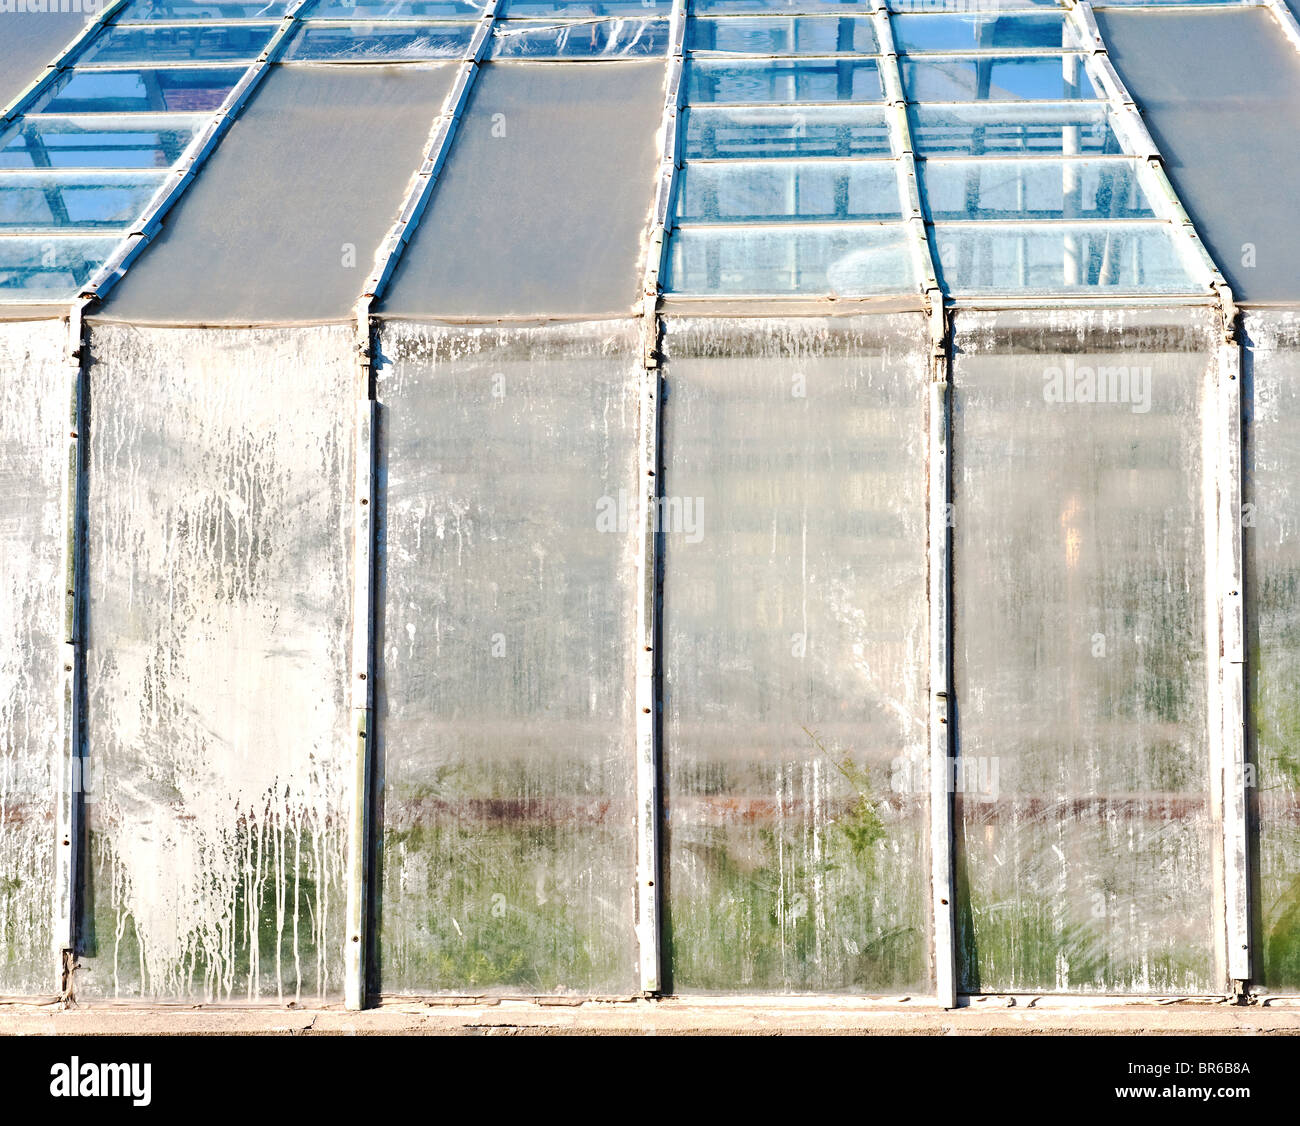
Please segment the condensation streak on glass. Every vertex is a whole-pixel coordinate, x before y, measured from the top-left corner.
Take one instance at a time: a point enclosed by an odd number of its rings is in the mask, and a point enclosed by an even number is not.
[[[1248,752],[1255,769],[1254,785],[1247,788],[1257,833],[1252,858],[1256,974],[1265,991],[1294,993],[1300,986],[1300,767],[1300,497],[1300,316],[1296,312],[1253,310],[1245,314],[1246,360],[1244,367],[1247,431],[1243,521],[1246,556],[1248,686],[1254,738]]]
[[[350,631],[350,503],[355,356],[350,326],[240,330],[142,328],[96,325],[90,371],[86,676],[88,745],[93,748],[93,788],[86,798],[87,852],[78,997],[208,1001],[338,997],[342,992],[344,873],[353,745],[347,674]]]
[[[1217,336],[1211,311],[958,315],[955,329],[953,474],[954,658],[958,745],[956,777],[958,924],[962,989],[971,992],[1197,993],[1215,990],[1213,870],[1215,829],[1208,784],[1205,480],[1201,451]]]
[[[0,524],[0,553],[4,558],[0,596],[0,995],[48,995],[56,989],[51,909],[54,895],[55,789],[53,749],[59,745],[61,682],[58,660],[63,637],[61,488],[68,412],[65,354],[67,323],[56,321],[0,323]]]
[[[638,401],[642,370],[637,324],[624,320],[574,326],[449,328],[386,322],[381,332],[382,463],[386,482],[381,574],[380,769],[383,779],[379,910],[382,980],[386,991],[631,994],[637,987],[634,905],[635,656],[631,646],[636,590]]]
[[[927,982],[927,804],[921,770],[927,748],[926,475],[926,327],[921,315],[838,320],[749,321],[668,319],[665,469],[659,524],[664,551],[663,651],[665,812],[667,845],[665,942],[675,991],[904,991]]]

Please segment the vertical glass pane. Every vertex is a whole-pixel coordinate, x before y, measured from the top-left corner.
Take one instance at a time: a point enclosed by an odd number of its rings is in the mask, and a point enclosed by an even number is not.
[[[88,803],[87,888],[77,996],[210,1001],[336,997],[342,993],[344,873],[354,738],[349,693],[351,584],[350,504],[355,347],[349,327],[229,330],[96,326],[92,333],[86,682],[94,800]]]
[[[662,528],[664,551],[664,752],[667,815],[666,932],[674,990],[900,992],[927,982],[927,805],[922,789],[907,782],[926,749],[927,638],[925,451],[926,335],[921,316],[878,317],[838,321],[669,320]]]
[[[55,808],[54,749],[59,745],[60,651],[63,608],[61,573],[64,533],[60,501],[68,408],[65,383],[67,326],[62,320],[25,323],[0,323],[0,522],[0,552],[4,560],[0,581],[0,995],[51,994],[56,991],[56,963],[51,925],[54,890]]]
[[[638,326],[630,321],[552,328],[435,328],[389,322],[382,333],[386,364],[380,373],[386,479],[380,732],[384,776],[380,960],[385,991],[631,994],[637,987],[634,909],[635,654],[631,645],[636,595],[636,522],[629,507],[637,491],[637,426],[641,369]]]
[[[1252,862],[1256,875],[1253,895],[1257,979],[1268,991],[1295,993],[1300,987],[1300,493],[1300,316],[1293,312],[1250,311],[1245,317],[1247,341],[1244,393],[1248,420],[1244,491],[1245,512],[1248,684],[1253,725],[1249,750],[1257,773],[1251,794],[1257,834]]]
[[[1214,989],[1212,858],[1215,831],[1208,793],[1205,531],[1201,429],[1216,335],[1210,314],[1073,313],[1050,321],[1022,315],[960,314],[954,373],[954,677],[958,723],[957,857],[959,946],[963,988],[971,992],[1035,991],[1137,993],[1200,993]]]

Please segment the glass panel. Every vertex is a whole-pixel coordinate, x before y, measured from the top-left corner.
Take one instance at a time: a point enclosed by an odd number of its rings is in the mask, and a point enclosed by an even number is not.
[[[870,11],[870,5],[861,0],[691,0],[691,14],[699,16],[712,15],[770,14],[780,16],[801,13],[822,13],[843,12],[849,15],[859,15]]]
[[[497,16],[508,19],[556,17],[565,18],[626,16],[643,18],[656,17],[667,19],[672,12],[672,0],[502,0]]]
[[[1062,12],[1029,12],[1012,15],[977,14],[900,15],[890,20],[898,50],[902,52],[961,51],[996,49],[1057,49],[1083,46]]]
[[[351,20],[420,19],[435,20],[473,20],[481,16],[486,0],[319,0],[299,11],[299,18]]]
[[[55,892],[55,805],[54,750],[59,740],[63,633],[61,492],[68,411],[66,360],[68,329],[63,319],[28,323],[0,323],[0,402],[0,556],[4,561],[0,594],[0,902],[0,995],[49,995],[58,991],[51,911]]]
[[[917,285],[910,236],[902,226],[868,227],[820,227],[795,228],[687,227],[673,231],[668,289],[685,295],[813,295],[858,296],[911,292]]]
[[[87,450],[88,509],[86,735],[92,754],[96,800],[86,805],[87,841],[77,996],[214,1001],[341,997],[347,838],[355,738],[348,689],[351,581],[349,524],[355,360],[352,332],[345,326],[237,330],[95,325],[89,394],[96,410]]]
[[[912,136],[919,156],[973,156],[1002,153],[1032,155],[1077,154],[1098,155],[1121,152],[1122,146],[1111,128],[1108,109],[1100,103],[1078,103],[1062,105],[1004,104],[993,106],[941,107],[924,105],[910,106]]]
[[[843,18],[812,16],[788,18],[751,18],[692,19],[688,25],[687,46],[691,51],[762,55],[813,55],[873,53],[879,50],[871,16]]]
[[[803,109],[792,107],[721,108],[701,107],[686,110],[685,151],[686,159],[737,158],[764,158],[790,156],[825,157],[888,157],[893,155],[889,127],[883,110],[864,107],[814,107]]]
[[[279,21],[286,13],[291,0],[133,0],[118,17],[117,23],[156,21],[196,22],[208,19],[217,20],[246,20]]]
[[[166,174],[65,172],[56,174],[0,174],[0,229],[83,227],[123,227],[135,222],[164,181]]]
[[[966,12],[975,7],[982,13],[1044,8],[1059,9],[1061,0],[911,0],[888,0],[888,6],[891,12],[900,13],[923,13],[930,12],[943,13]]]
[[[1213,820],[1209,797],[1202,440],[1208,369],[1216,345],[1213,317],[1198,310],[1188,325],[1112,310],[1023,317],[957,314],[954,373],[954,681],[958,711],[957,842],[959,952],[963,986],[969,992],[1033,991],[1185,994],[1214,991]]]
[[[520,21],[496,25],[490,57],[503,59],[522,58],[572,58],[647,57],[667,54],[669,23],[664,20],[611,19],[601,21],[558,24],[550,23],[531,24]]]
[[[623,320],[586,326],[441,328],[384,323],[378,393],[384,404],[385,529],[382,680],[378,686],[384,765],[380,958],[384,989],[391,991],[630,994],[637,989],[634,910],[635,686],[636,521],[638,404],[643,372],[638,325]]]
[[[80,288],[108,258],[118,244],[118,240],[111,238],[0,237],[0,301],[66,300],[77,296]]]
[[[230,91],[244,75],[244,69],[181,69],[143,69],[116,71],[72,71],[55,81],[36,107],[40,112],[54,114],[149,112],[205,112],[219,109]]]
[[[798,320],[669,319],[665,339],[669,393],[663,409],[668,495],[663,502],[664,760],[667,854],[665,927],[674,990],[904,992],[927,982],[928,809],[923,787],[907,784],[903,764],[924,761],[926,750],[927,633],[925,452],[926,330],[922,316]]]
[[[1091,83],[1079,55],[1061,56],[1002,56],[951,58],[901,59],[900,64],[908,101],[916,102],[1092,99],[1100,96]]]
[[[688,88],[687,100],[691,103],[770,103],[883,101],[883,94],[877,61],[873,59],[846,59],[839,60],[798,61],[794,60],[762,61],[743,61],[691,60],[686,65]]]
[[[1249,792],[1257,835],[1251,860],[1256,877],[1253,893],[1256,980],[1268,991],[1294,993],[1300,989],[1300,488],[1300,316],[1294,312],[1250,310],[1244,316],[1247,341],[1243,389],[1247,419],[1243,519],[1246,553],[1248,702],[1253,718],[1249,756],[1257,771]]]
[[[960,161],[921,161],[918,168],[923,195],[929,216],[934,220],[999,219],[1101,219],[1154,217],[1154,213],[1138,183],[1139,168],[1136,161],[964,160]]]
[[[298,28],[284,54],[285,60],[302,61],[392,62],[407,60],[461,58],[472,40],[476,24],[433,24],[426,27],[385,26],[381,24],[351,25],[305,25]]]
[[[176,164],[208,121],[207,117],[188,118],[178,115],[151,119],[133,117],[127,125],[93,117],[88,119],[27,117],[15,128],[0,138],[0,169],[41,168],[165,168]]]
[[[78,65],[119,66],[185,62],[221,63],[256,60],[272,37],[278,24],[256,26],[224,27],[203,26],[138,28],[109,26],[94,39],[90,48],[77,59]]]
[[[1122,225],[982,226],[934,226],[940,278],[946,290],[962,293],[1034,291],[1052,293],[1102,288],[1147,293],[1207,293],[1207,284],[1194,277],[1176,247],[1172,228],[1166,224],[1131,223]]]
[[[689,164],[683,169],[678,196],[678,220],[684,222],[743,222],[787,218],[797,220],[862,220],[902,218],[896,163],[890,160],[864,163],[826,161],[809,163],[782,161],[753,163]]]

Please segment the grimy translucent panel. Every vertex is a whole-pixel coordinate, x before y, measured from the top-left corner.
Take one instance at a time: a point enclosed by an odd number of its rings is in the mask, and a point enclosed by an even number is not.
[[[879,50],[871,14],[853,17],[803,16],[784,18],[697,18],[690,21],[687,33],[687,46],[690,51],[756,55],[808,55],[871,54]]]
[[[279,26],[273,23],[260,25],[226,26],[177,26],[129,27],[111,26],[98,34],[88,49],[76,58],[79,66],[144,65],[179,62],[218,63],[255,61]]]
[[[383,518],[381,676],[377,694],[383,784],[379,903],[379,984],[385,992],[567,992],[628,995],[637,989],[634,916],[635,653],[637,434],[641,368],[638,325],[629,321],[542,327],[428,327],[388,321],[380,331],[384,364],[378,374],[386,484]]]
[[[613,67],[557,63],[487,64],[480,73],[433,198],[399,264],[383,307],[393,316],[543,314],[595,315],[628,312],[638,300],[654,185],[666,71],[662,62],[630,62]]]
[[[377,250],[396,214],[455,71],[455,63],[431,67],[284,67],[275,69],[258,88],[238,121],[168,218],[161,232],[109,296],[104,312],[115,319],[178,323],[238,323],[345,318],[359,297]]]
[[[863,296],[914,292],[918,285],[909,233],[901,223],[875,226],[842,226],[684,227],[674,230],[671,238],[668,289],[686,295],[775,295]]]
[[[300,17],[313,19],[374,20],[473,20],[482,15],[486,0],[317,0],[300,11]]]
[[[984,56],[914,57],[902,59],[900,65],[907,98],[913,102],[942,102],[1094,99],[1100,97],[1084,69],[1081,55],[1052,56],[1034,55],[988,55]]]
[[[770,158],[788,156],[823,157],[889,157],[892,153],[890,133],[884,110],[875,107],[843,106],[806,107],[788,106],[721,107],[701,106],[687,109],[684,149],[685,159]]]
[[[115,238],[93,237],[7,236],[0,239],[0,302],[64,300],[77,296],[80,288],[108,258],[119,241]]]
[[[115,168],[128,169],[167,168],[177,163],[209,119],[205,116],[166,115],[153,118],[132,117],[128,122],[113,121],[94,115],[88,117],[27,117],[0,137],[0,169],[57,168]]]
[[[19,6],[13,3],[0,10],[0,110],[4,109],[28,87],[85,26],[92,15],[82,12],[60,11],[58,3],[54,3],[51,10],[13,10]]]
[[[245,73],[243,69],[214,69],[182,67],[168,69],[72,70],[53,82],[34,104],[31,112],[61,115],[176,112],[183,113],[211,112],[220,108],[230,91]]]
[[[785,16],[795,13],[830,13],[841,12],[847,15],[861,15],[864,10],[863,0],[692,0],[691,11],[693,15],[743,15],[748,14]]]
[[[687,101],[693,105],[704,103],[723,103],[881,102],[883,94],[878,62],[873,58],[851,58],[808,60],[716,60],[691,59],[685,68],[688,85]]]
[[[46,173],[0,173],[0,230],[82,228],[122,228],[124,232],[137,219],[164,182],[165,172],[102,172],[62,171]]]
[[[117,18],[118,23],[162,21],[189,23],[207,20],[220,20],[279,21],[286,13],[291,0],[132,0]]]
[[[683,169],[677,195],[679,222],[763,222],[783,219],[840,221],[902,219],[897,167],[893,160],[851,161],[766,161],[688,163]]]
[[[1027,290],[1047,293],[1107,289],[1118,292],[1195,294],[1208,291],[1208,280],[1194,274],[1170,224],[1131,222],[1084,225],[1057,223],[1006,226],[994,223],[963,225],[936,224],[933,230],[938,272],[946,291],[960,293],[1013,293]]]
[[[337,26],[307,24],[298,28],[283,57],[285,61],[353,62],[381,63],[429,59],[458,59],[464,56],[473,36],[476,24],[443,23],[419,27],[366,24]]]
[[[557,23],[550,21],[531,23],[520,21],[498,23],[494,31],[490,57],[496,59],[532,58],[579,59],[642,58],[666,55],[669,38],[669,23],[663,19],[632,19],[620,18]]]
[[[1083,45],[1062,12],[1022,12],[1010,15],[994,13],[902,14],[890,20],[898,50],[908,53],[986,50],[1060,49]]]
[[[927,980],[927,804],[916,767],[925,760],[928,662],[926,575],[926,329],[920,315],[870,317],[781,321],[673,318],[667,323],[667,396],[664,406],[663,766],[666,811],[665,936],[674,990],[901,992],[925,987]]]
[[[500,18],[509,19],[557,17],[562,18],[603,17],[639,17],[658,16],[666,19],[671,13],[673,0],[501,0],[498,12]]]
[[[1000,155],[1099,155],[1120,153],[1123,149],[1111,126],[1108,109],[1104,104],[1076,102],[1056,105],[1031,103],[964,106],[915,105],[910,107],[911,131],[918,153],[921,157]]]
[[[1300,58],[1267,9],[1246,9],[1209,12],[1109,11],[1097,15],[1110,52],[1162,154],[1172,182],[1204,242],[1239,299],[1300,302],[1300,223],[1296,223],[1296,184],[1300,179]]]
[[[1244,315],[1246,345],[1243,388],[1247,421],[1243,500],[1246,567],[1248,686],[1252,723],[1248,750],[1256,772],[1249,794],[1255,829],[1252,858],[1256,980],[1266,991],[1295,993],[1300,987],[1300,494],[1300,314],[1294,311],[1251,310]]]
[[[59,745],[60,653],[63,635],[61,491],[68,403],[64,374],[67,328],[63,321],[0,322],[0,548],[4,561],[0,584],[0,824],[0,995],[54,993],[57,985],[51,921],[54,892],[55,807],[54,749]]]
[[[1208,786],[1205,549],[1202,425],[1216,340],[1211,312],[1073,311],[1051,315],[959,313],[955,328],[953,469],[954,664],[958,749],[956,774],[959,961],[964,990],[1137,993],[1214,991],[1213,827]]]
[[[207,1000],[329,998],[342,993],[345,842],[354,744],[349,695],[351,508],[355,351],[351,326],[240,330],[94,326],[91,335],[87,606],[87,744],[92,750],[93,801],[87,801],[86,893],[76,985],[77,997]]]
[[[918,167],[926,210],[932,220],[1107,219],[1151,218],[1155,216],[1139,180],[1139,164],[1133,160],[1000,160],[987,161],[965,160],[925,160]]]

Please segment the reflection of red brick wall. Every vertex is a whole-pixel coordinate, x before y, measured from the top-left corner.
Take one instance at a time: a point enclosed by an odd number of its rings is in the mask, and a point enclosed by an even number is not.
[[[226,88],[189,88],[164,91],[163,96],[166,110],[172,112],[195,112],[214,111],[220,108],[228,91]]]

